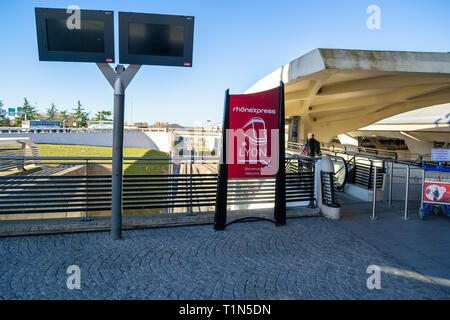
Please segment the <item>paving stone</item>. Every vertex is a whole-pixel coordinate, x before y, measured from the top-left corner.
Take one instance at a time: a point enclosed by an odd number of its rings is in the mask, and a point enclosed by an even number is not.
[[[108,232],[30,236],[26,237],[0,238],[0,299],[411,299],[450,299],[450,293],[433,283],[412,278],[382,273],[382,290],[369,290],[366,285],[368,266],[374,264],[401,270],[408,270],[406,266],[355,234],[324,218],[289,219],[287,226],[277,227],[264,221],[232,224],[224,232],[215,232],[211,225],[139,230],[123,232],[124,241],[112,241]],[[78,265],[81,270],[81,290],[70,290],[66,288],[67,268],[71,265]]]

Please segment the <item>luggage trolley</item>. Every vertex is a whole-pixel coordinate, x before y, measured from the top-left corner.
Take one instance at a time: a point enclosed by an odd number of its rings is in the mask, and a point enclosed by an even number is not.
[[[441,164],[433,165],[428,165],[424,160],[423,165],[424,172],[423,173],[422,198],[422,204],[419,212],[419,216],[422,220],[425,215],[437,214],[441,209],[445,215],[450,217],[450,167],[445,167]]]

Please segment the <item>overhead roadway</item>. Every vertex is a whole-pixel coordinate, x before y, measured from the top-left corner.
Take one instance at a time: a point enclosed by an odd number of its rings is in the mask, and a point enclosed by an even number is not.
[[[337,135],[365,127],[378,121],[401,113],[433,105],[450,102],[450,53],[352,50],[342,49],[316,49],[279,68],[253,85],[246,93],[252,93],[276,87],[281,79],[285,84],[286,117],[300,116],[299,127],[299,139],[305,139],[306,133],[312,131],[320,141],[327,142]]]

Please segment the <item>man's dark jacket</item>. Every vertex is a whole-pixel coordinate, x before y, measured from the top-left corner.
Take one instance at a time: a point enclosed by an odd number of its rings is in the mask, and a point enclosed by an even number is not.
[[[307,140],[303,147],[303,150],[307,149],[307,155],[313,157],[317,156],[321,154],[320,147],[320,143],[316,140],[313,138],[311,138]]]

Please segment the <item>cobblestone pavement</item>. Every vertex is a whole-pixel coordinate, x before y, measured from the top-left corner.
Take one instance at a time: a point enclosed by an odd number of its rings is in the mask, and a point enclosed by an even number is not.
[[[423,279],[395,275],[381,272],[381,290],[369,290],[366,285],[368,275],[365,271],[370,264],[397,270],[408,270],[407,266],[401,264],[363,240],[341,228],[338,222],[317,218],[289,219],[287,226],[277,227],[267,222],[256,222],[233,224],[223,232],[214,232],[211,225],[129,231],[124,232],[124,241],[111,241],[108,233],[89,233],[8,238],[0,238],[0,298],[5,299],[450,299],[450,294]],[[81,289],[68,290],[66,286],[69,265],[78,265],[81,269]]]

